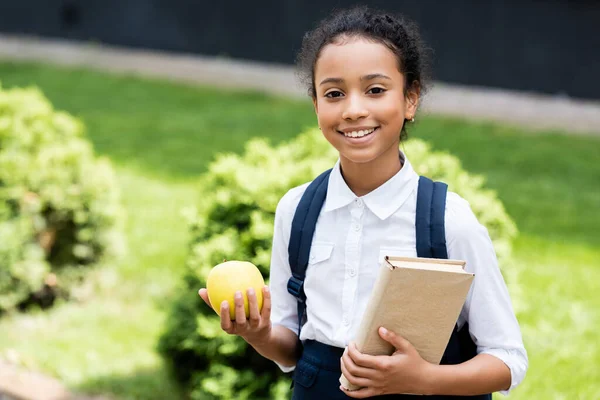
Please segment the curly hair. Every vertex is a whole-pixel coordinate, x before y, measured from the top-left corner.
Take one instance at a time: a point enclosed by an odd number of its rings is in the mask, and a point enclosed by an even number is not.
[[[360,37],[386,46],[396,55],[399,70],[404,76],[404,91],[405,95],[410,91],[419,88],[421,95],[428,89],[429,81],[429,52],[420,36],[417,24],[401,15],[396,15],[370,9],[364,5],[353,8],[335,11],[332,15],[320,22],[315,29],[306,33],[303,38],[302,45],[296,60],[300,80],[308,88],[308,93],[312,98],[316,97],[314,74],[315,67],[322,50],[326,45],[340,42],[347,39]],[[405,136],[405,127],[401,130]]]

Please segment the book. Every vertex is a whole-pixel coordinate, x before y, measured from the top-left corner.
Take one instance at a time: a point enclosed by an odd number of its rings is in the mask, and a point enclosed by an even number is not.
[[[386,256],[383,260],[359,327],[355,340],[358,350],[362,353],[372,355],[392,355],[396,348],[381,338],[377,330],[382,326],[407,339],[425,360],[431,363],[439,364],[446,348],[475,275],[464,271],[465,261],[457,260],[402,257]],[[350,391],[360,389],[349,382],[342,373],[340,380],[341,385]]]

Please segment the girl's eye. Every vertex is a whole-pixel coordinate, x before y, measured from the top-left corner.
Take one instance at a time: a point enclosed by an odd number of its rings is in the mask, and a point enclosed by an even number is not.
[[[386,90],[383,88],[379,87],[375,87],[370,89],[369,89],[368,93],[373,94],[381,94],[385,92]]]
[[[337,98],[342,96],[343,95],[342,92],[338,91],[331,91],[327,93],[326,92],[325,97],[332,98]]]

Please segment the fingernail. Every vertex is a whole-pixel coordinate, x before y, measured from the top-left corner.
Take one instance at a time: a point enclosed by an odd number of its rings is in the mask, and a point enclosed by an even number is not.
[[[388,333],[387,329],[383,327],[381,327],[381,332],[383,335],[387,335]]]
[[[223,308],[227,308],[228,307],[228,303],[225,299],[221,304],[222,309]]]
[[[255,293],[254,289],[253,288],[249,288],[251,289],[248,289],[248,295],[254,295]]]
[[[268,286],[265,286],[264,289],[264,291],[268,293],[270,290]]]
[[[242,297],[242,293],[240,291],[236,291],[238,292],[235,292],[235,297],[236,299],[240,299]]]

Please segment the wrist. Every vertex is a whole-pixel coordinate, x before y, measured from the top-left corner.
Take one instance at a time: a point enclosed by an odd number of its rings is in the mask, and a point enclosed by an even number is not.
[[[437,383],[440,371],[440,365],[430,363],[426,362],[421,375],[419,393],[425,395],[435,395],[437,392],[436,383]]]

